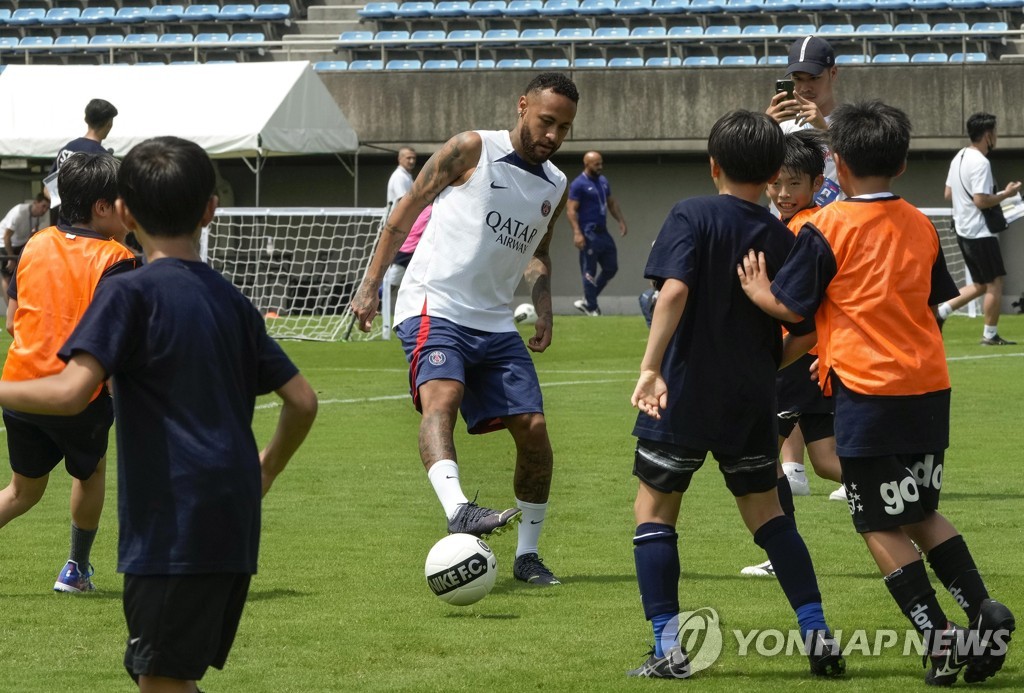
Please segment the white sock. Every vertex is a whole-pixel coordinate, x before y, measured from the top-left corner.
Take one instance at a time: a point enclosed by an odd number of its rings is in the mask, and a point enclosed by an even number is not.
[[[547,511],[548,503],[539,504],[522,501],[517,498],[516,502],[521,511],[521,522],[518,529],[518,540],[516,552],[516,557],[529,553],[539,553],[538,547],[539,537]]]
[[[984,338],[989,339],[994,338],[997,334],[997,326],[991,326],[986,324],[983,330],[983,334]]]
[[[953,312],[948,303],[941,303],[938,308],[938,314],[940,318],[944,320],[948,318]]]
[[[428,471],[428,478],[431,483],[448,519],[452,519],[460,504],[468,503],[468,499],[464,494],[461,488],[457,463],[449,459],[444,459],[434,463]]]
[[[805,474],[805,468],[804,464],[797,462],[783,462],[782,467],[784,472],[787,476],[792,473]]]

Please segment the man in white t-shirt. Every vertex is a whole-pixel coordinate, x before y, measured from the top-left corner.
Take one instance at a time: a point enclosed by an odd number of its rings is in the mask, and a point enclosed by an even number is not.
[[[998,238],[989,230],[981,211],[998,205],[1005,199],[1019,193],[1021,181],[1010,182],[1002,191],[996,192],[991,165],[987,157],[997,144],[996,116],[984,112],[971,115],[966,124],[970,145],[960,150],[952,160],[945,184],[944,198],[953,202],[953,220],[959,245],[972,282],[961,289],[959,297],[938,306],[940,326],[952,312],[984,294],[983,306],[984,324],[981,344],[991,346],[1012,345],[1016,343],[1004,339],[997,333],[1005,271]]]
[[[412,187],[413,181],[412,173],[416,163],[416,151],[409,147],[404,147],[399,150],[397,167],[389,179],[387,187],[387,207],[392,207],[397,200],[409,192]]]
[[[17,259],[28,240],[35,233],[49,226],[46,215],[50,207],[49,200],[43,193],[39,193],[35,199],[14,206],[0,222],[3,238],[4,253],[11,259],[4,261],[0,267],[0,279],[2,283],[3,299],[6,305],[8,285],[17,265]]]

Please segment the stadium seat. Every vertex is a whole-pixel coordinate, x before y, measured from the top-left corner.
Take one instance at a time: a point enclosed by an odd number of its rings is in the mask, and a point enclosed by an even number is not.
[[[691,13],[706,14],[719,13],[723,12],[723,5],[717,0],[691,0],[688,10]]]
[[[764,13],[789,13],[799,11],[801,8],[799,0],[765,0],[763,7]]]
[[[266,41],[266,36],[261,32],[239,32],[231,35],[229,39],[229,43],[236,44],[248,44],[261,43]]]
[[[122,46],[125,36],[118,34],[113,35],[95,35],[89,39],[88,50],[92,52],[107,52],[112,48]]]
[[[911,0],[912,10],[917,12],[924,11],[933,11],[948,10],[949,8],[948,0]]]
[[[658,15],[669,15],[686,14],[689,4],[689,0],[655,0],[653,4],[650,8],[650,13]],[[623,0],[620,0],[620,6]]]
[[[197,5],[189,5],[185,7],[182,17],[182,21],[189,22],[208,22],[216,20],[219,10],[218,5],[206,4],[199,4]]]
[[[556,31],[552,28],[533,28],[531,29],[524,29],[520,34],[519,45],[546,45],[552,43],[556,36]]]
[[[444,19],[451,18],[466,17],[470,4],[468,0],[444,0],[441,2],[437,2],[431,12],[431,17]]]
[[[434,10],[434,2],[415,0],[401,3],[395,13],[395,18],[406,19],[428,18]]]
[[[629,29],[624,26],[616,26],[612,27],[599,27],[594,30],[593,37],[594,41],[624,41],[628,40],[629,34]]]
[[[364,44],[368,44],[373,41],[374,37],[373,32],[367,31],[347,31],[341,33],[339,36],[339,41],[346,42],[354,42]]]
[[[932,52],[925,52],[912,55],[910,61],[912,63],[948,63],[948,57],[946,53]]]
[[[954,10],[982,10],[987,8],[987,2],[984,0],[948,0],[949,9]]]
[[[194,38],[194,42],[202,44],[220,44],[227,43],[229,39],[228,33],[224,32],[207,32],[197,34]]]
[[[255,10],[255,5],[251,4],[224,4],[221,8],[217,15],[217,20],[223,22],[239,22],[248,21],[254,18]]]
[[[112,23],[116,15],[116,11],[114,7],[101,6],[103,7],[86,7],[82,12],[77,21],[78,24],[103,24]]]
[[[987,61],[987,57],[985,53],[981,52],[967,52],[969,53],[956,52],[951,55],[949,62],[952,63],[962,63],[966,62],[973,63],[983,63]]]
[[[970,31],[975,32],[996,33],[1005,32],[1008,30],[1008,26],[1006,22],[996,22],[988,21],[986,22],[977,22],[971,25]]]
[[[573,67],[578,68],[603,68],[607,67],[607,61],[603,58],[577,58],[574,62]]]
[[[455,70],[459,68],[459,64],[457,60],[449,59],[432,59],[424,62],[422,68],[424,70]]]
[[[384,66],[382,60],[354,60],[349,65],[349,71],[373,71],[382,70]]]
[[[491,69],[495,67],[495,61],[490,59],[483,59],[479,60],[471,59],[461,61],[460,65],[460,69]]]
[[[826,36],[830,36],[846,34],[853,34],[856,32],[852,24],[823,24],[818,29],[817,34]]]
[[[933,25],[932,32],[938,34],[961,34],[969,30],[969,24],[962,22],[946,22],[944,23],[937,23]]]
[[[730,13],[745,13],[760,12],[763,7],[763,0],[726,0],[724,7],[725,12]]]
[[[505,0],[477,0],[472,3],[467,11],[467,16],[476,17],[495,17],[503,15],[507,6]]]
[[[482,38],[483,32],[478,29],[462,29],[449,31],[447,36],[448,46],[453,47],[464,47],[473,45],[477,41]]]
[[[253,19],[257,21],[277,21],[288,20],[291,15],[291,6],[287,4],[280,4],[270,3],[266,4],[257,5],[253,14]],[[327,61],[330,62],[345,62],[343,61]]]
[[[813,24],[788,24],[782,26],[779,31],[780,36],[803,36],[815,34],[818,30]]]
[[[721,59],[719,64],[722,66],[753,66],[757,64],[757,59],[753,56],[726,56]]]
[[[900,23],[895,26],[893,30],[898,33],[927,34],[931,32],[931,26],[926,23]]]
[[[388,70],[420,70],[422,66],[421,60],[415,59],[393,59],[386,62],[385,69]]]
[[[45,18],[46,10],[42,8],[19,8],[14,10],[10,17],[6,23],[13,26],[29,26],[41,24]]]
[[[713,56],[689,56],[683,59],[682,64],[685,67],[697,67],[718,66],[718,59]]]
[[[749,25],[742,28],[742,35],[746,37],[752,36],[755,37],[765,37],[779,35],[779,29],[777,25],[771,24],[769,25]]]
[[[0,25],[6,24],[11,16],[11,9],[5,8],[0,8]]]
[[[988,5],[989,8],[1000,9],[1015,9],[1024,8],[1024,0],[989,0]]]
[[[489,46],[505,46],[517,41],[519,38],[519,32],[515,29],[490,29],[484,32],[483,38],[489,42]]]
[[[579,7],[579,0],[546,0],[540,12],[540,15],[549,17],[558,16],[571,16],[576,14]]]
[[[565,39],[592,39],[593,33],[589,27],[568,27],[557,30],[556,38],[560,40]]]
[[[855,34],[870,34],[893,33],[893,25],[886,23],[869,23],[856,26]]]
[[[398,8],[398,2],[368,2],[363,8],[357,11],[357,15],[365,19],[393,19]]]
[[[139,23],[149,21],[150,8],[142,7],[121,7],[116,11],[112,21],[117,24],[126,24]]]
[[[184,44],[191,44],[194,39],[193,35],[190,33],[179,33],[165,33],[159,36],[158,45],[163,47]]]
[[[713,38],[717,39],[728,38],[733,38],[741,35],[741,30],[739,26],[731,25],[720,25],[716,26],[707,26],[704,33],[704,38]]]
[[[701,26],[684,26],[683,25],[670,27],[666,35],[671,38],[693,38],[703,36],[704,30]]]
[[[569,62],[568,58],[562,57],[544,57],[534,60],[534,67],[539,70],[566,70],[569,66]]]
[[[842,12],[870,12],[873,8],[874,0],[834,0],[836,10]]]
[[[162,22],[167,23],[180,21],[184,12],[184,5],[172,4],[174,5],[155,5],[149,9],[148,22]]]
[[[616,0],[582,0],[579,5],[578,14],[586,16],[603,16],[612,14],[616,6]]]
[[[539,15],[543,5],[543,0],[512,0],[508,5],[505,12],[506,16],[513,17],[534,17]]]
[[[446,40],[447,36],[445,32],[440,30],[416,30],[411,33],[410,40],[418,44],[410,47],[420,48],[424,48],[437,45]]]
[[[667,31],[665,27],[661,26],[639,26],[631,28],[630,37],[633,42],[644,41],[660,41],[667,36]]]
[[[611,68],[636,68],[644,66],[644,60],[639,57],[616,57],[609,60],[607,66]]]
[[[843,54],[836,56],[836,64],[839,65],[863,64],[869,61],[861,54]]]
[[[60,7],[55,7],[47,11],[42,20],[42,24],[50,26],[57,26],[61,25],[74,24],[80,16],[81,12],[80,8]]]
[[[634,16],[647,14],[653,12],[653,4],[652,0],[619,0],[615,9],[615,14],[621,15]],[[689,0],[684,0],[687,5]]]
[[[780,65],[784,66],[788,65],[788,55],[773,55],[769,56],[762,56],[758,58],[757,65],[764,65],[775,66]]]
[[[499,69],[532,69],[533,65],[532,61],[528,59],[509,58],[498,60],[496,67]]]
[[[392,43],[405,42],[409,40],[410,36],[409,32],[404,30],[388,30],[384,31],[378,31],[374,36],[374,42],[385,42]]]
[[[836,3],[832,0],[800,0],[800,11],[805,12],[824,12],[835,11],[837,8]]]
[[[63,35],[55,38],[53,45],[53,52],[80,52],[85,50],[89,42],[89,37],[77,35]]]
[[[54,41],[53,37],[49,36],[27,36],[22,38],[21,38],[17,45],[19,49],[30,48],[51,48]]]
[[[909,55],[904,53],[885,53],[881,54],[876,54],[872,59],[872,63],[881,64],[886,64],[909,63],[910,59]]]
[[[123,44],[125,46],[132,46],[140,48],[157,45],[159,37],[158,34],[152,33],[133,33],[125,36]]]
[[[913,4],[911,0],[874,0],[874,8],[876,11],[889,12],[900,12],[912,9]]]
[[[656,68],[665,67],[677,67],[681,66],[682,62],[681,58],[673,56],[674,57],[652,57],[647,59],[645,63],[645,67],[652,67]]]

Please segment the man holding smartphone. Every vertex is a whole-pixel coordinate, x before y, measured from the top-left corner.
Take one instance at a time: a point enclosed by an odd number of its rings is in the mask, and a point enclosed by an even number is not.
[[[792,82],[792,90],[783,89],[789,86],[784,80],[777,81],[777,92],[772,99],[766,113],[778,122],[785,133],[800,129],[811,128],[826,131],[831,115],[837,104],[834,86],[837,79],[834,50],[826,40],[815,36],[805,36],[794,41],[789,50],[789,62],[786,75]],[[835,165],[826,149],[824,182],[813,200],[817,205],[823,207],[836,200],[845,197],[839,187]]]

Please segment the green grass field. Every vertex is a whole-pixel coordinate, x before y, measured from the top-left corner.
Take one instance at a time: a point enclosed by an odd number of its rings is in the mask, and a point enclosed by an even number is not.
[[[804,656],[740,657],[733,629],[791,628],[794,616],[774,580],[740,577],[739,568],[764,559],[746,531],[713,463],[699,473],[685,499],[679,529],[683,575],[680,594],[683,609],[710,607],[718,611],[724,632],[724,651],[716,663],[687,682],[626,681],[623,673],[643,660],[652,636],[640,608],[632,558],[632,424],[635,416],[628,403],[647,334],[641,318],[556,318],[554,346],[537,357],[556,462],[548,526],[541,540],[542,555],[565,583],[547,591],[523,586],[510,577],[516,537],[510,534],[492,540],[501,570],[493,593],[474,607],[449,607],[431,595],[422,576],[425,554],[445,532],[443,517],[418,460],[416,438],[419,420],[408,399],[405,361],[398,343],[285,344],[321,397],[319,420],[306,444],[266,498],[260,567],[226,671],[211,671],[201,685],[206,692],[250,692],[533,690],[557,691],[640,690],[672,685],[708,691],[760,690],[900,691],[925,687],[920,660],[896,649],[879,656],[849,655],[846,679],[823,682],[810,678]],[[93,555],[99,592],[78,596],[55,594],[49,589],[67,553],[69,477],[56,472],[41,504],[0,531],[0,691],[134,691],[121,665],[125,633],[120,601],[122,578],[115,573],[116,527],[114,472],[111,464],[107,509]],[[945,332],[954,389],[952,442],[947,457],[942,509],[964,533],[993,594],[1024,616],[1024,537],[1021,393],[1024,347],[979,347],[980,320],[953,318]],[[834,484],[812,477],[812,496],[796,498],[798,526],[812,551],[831,627],[844,630],[906,629],[843,505],[826,499]],[[513,446],[505,432],[472,438],[459,429],[457,437],[464,489],[488,506],[512,505]],[[1024,645],[1017,644],[1000,675],[981,686],[986,690],[1024,689]],[[268,397],[254,415],[257,439],[265,442],[279,411]],[[999,328],[1008,338],[1024,338],[1024,317],[1006,316]],[[949,596],[940,597],[951,618],[964,618]]]

